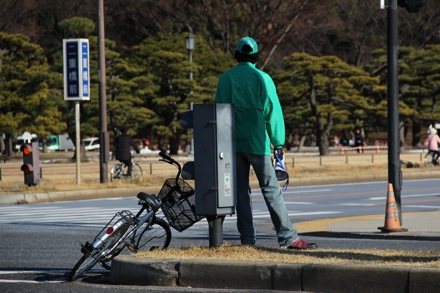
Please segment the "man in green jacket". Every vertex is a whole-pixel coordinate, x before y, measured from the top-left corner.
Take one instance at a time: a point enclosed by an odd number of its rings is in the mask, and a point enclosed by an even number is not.
[[[230,103],[234,105],[235,111],[236,168],[237,180],[237,227],[240,234],[242,245],[255,245],[256,239],[256,233],[253,223],[251,192],[249,184],[250,165],[255,172],[263,195],[276,231],[280,247],[290,249],[306,249],[317,248],[316,244],[306,242],[299,238],[296,229],[290,221],[284,201],[281,189],[277,180],[271,157],[271,144],[274,148],[274,154],[282,159],[283,153],[282,148],[285,142],[284,118],[274,82],[268,74],[256,68],[255,64],[258,59],[258,45],[251,37],[244,37],[239,42],[235,51],[235,55],[238,65],[227,71],[220,77],[215,98],[215,103]]]

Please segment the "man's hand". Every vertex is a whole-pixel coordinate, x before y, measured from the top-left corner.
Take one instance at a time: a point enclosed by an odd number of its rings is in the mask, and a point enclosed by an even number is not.
[[[279,160],[283,160],[284,154],[284,152],[282,148],[278,149],[275,149],[274,151],[274,155],[275,159],[278,158]]]

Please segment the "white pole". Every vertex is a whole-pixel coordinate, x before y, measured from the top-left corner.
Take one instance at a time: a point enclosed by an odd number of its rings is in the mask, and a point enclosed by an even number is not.
[[[80,138],[80,105],[79,101],[75,101],[75,119],[76,139],[76,144],[75,148],[76,154],[76,180],[77,184],[81,184],[80,171],[80,147],[81,143]]]

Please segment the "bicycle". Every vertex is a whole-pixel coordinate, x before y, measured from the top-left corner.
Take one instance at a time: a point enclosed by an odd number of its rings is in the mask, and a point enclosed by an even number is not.
[[[426,167],[436,166],[439,165],[439,159],[440,155],[439,151],[433,151],[429,150],[427,154],[425,155],[424,162]]]
[[[178,168],[177,177],[166,179],[158,195],[141,192],[137,194],[138,204],[142,206],[135,216],[129,210],[118,211],[91,242],[87,241],[83,244],[79,242],[83,255],[75,265],[67,277],[68,281],[73,281],[88,271],[98,263],[106,269],[111,269],[111,260],[122,252],[126,246],[133,253],[158,249],[167,249],[172,237],[170,226],[180,233],[205,217],[195,214],[194,189],[180,177],[182,169],[179,163],[164,153],[160,152],[161,160]],[[164,218],[158,217],[159,208],[163,211]]]
[[[132,160],[132,173],[131,178],[129,178],[126,172],[127,172],[127,166],[122,162],[114,164],[110,172],[110,177],[111,181],[118,179],[124,179],[122,178],[128,179],[132,179],[137,180],[142,183],[143,177],[143,171],[141,167],[138,163],[134,162],[133,157]]]

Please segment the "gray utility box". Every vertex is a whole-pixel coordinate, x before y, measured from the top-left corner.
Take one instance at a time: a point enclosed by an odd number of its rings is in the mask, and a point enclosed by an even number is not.
[[[194,144],[194,161],[195,185],[195,205],[196,213],[200,215],[211,216],[227,215],[235,213],[236,197],[235,145],[234,127],[234,110],[232,104],[195,104],[193,112]]]

